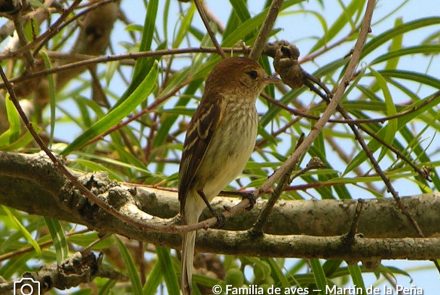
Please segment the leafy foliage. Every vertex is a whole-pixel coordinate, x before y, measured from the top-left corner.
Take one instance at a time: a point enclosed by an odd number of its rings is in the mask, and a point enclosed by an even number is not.
[[[199,47],[212,47],[193,3],[151,0],[137,3],[122,1],[120,9],[126,16],[115,23],[107,54],[122,54],[128,52],[164,50],[162,54],[134,60],[129,58],[100,64],[96,67],[96,80],[88,71],[73,75],[67,87],[61,88],[52,75],[36,83],[48,83],[47,102],[38,102],[40,93],[32,92],[22,97],[33,105],[31,120],[36,128],[51,140],[52,148],[71,158],[70,167],[84,171],[105,171],[116,180],[177,188],[177,171],[186,127],[203,91],[203,79],[220,57]],[[361,120],[364,127],[378,138],[362,133],[384,172],[402,194],[440,191],[439,106],[439,88],[440,17],[411,12],[417,0],[401,1],[378,1],[372,31],[362,52],[362,63],[341,104],[354,119]],[[392,262],[380,264],[373,272],[363,265],[331,260],[265,258],[200,255],[200,270],[195,276],[195,293],[206,294],[216,284],[249,285],[325,289],[326,285],[367,287],[373,283],[390,284],[394,276],[410,277],[413,273]],[[333,88],[343,73],[360,26],[366,1],[299,1],[289,0],[284,2],[281,14],[272,34],[271,41],[284,38],[296,42],[302,53],[302,66]],[[298,167],[305,167],[312,156],[319,157],[327,168],[307,172],[298,179],[281,196],[285,199],[325,199],[380,198],[386,196],[384,185],[346,124],[329,122]],[[12,280],[26,271],[35,270],[44,264],[59,262],[72,252],[92,244],[100,239],[96,233],[66,222],[26,214],[2,207],[0,211],[0,276],[6,280]],[[179,256],[176,251],[135,242],[116,237],[108,237],[92,246],[93,251],[103,251],[105,265],[126,275],[125,280],[97,278],[92,283],[72,289],[69,294],[157,294],[166,289],[169,294],[178,294]],[[301,134],[311,131],[316,120],[297,117],[287,110],[259,98],[260,127],[256,148],[241,178],[230,185],[230,189],[257,188],[293,151]],[[220,20],[211,24],[222,46],[233,47],[240,53],[241,42],[252,45],[268,10],[269,1],[230,0],[206,3]],[[0,113],[0,150],[27,152],[36,151],[28,131],[20,125],[18,115],[5,94],[5,112]],[[56,69],[64,63],[53,52],[70,52],[81,23],[72,18],[85,8],[78,7],[66,18],[73,20],[44,44],[44,51],[36,59],[40,60],[46,69]],[[306,88],[292,89],[281,87],[266,92],[285,105],[317,117],[327,105]],[[4,52],[0,63],[7,74],[16,77],[22,75],[26,67],[26,60]],[[30,43],[50,25],[50,19],[39,24],[28,19],[25,24],[34,33],[25,35]],[[414,171],[407,161],[431,172],[432,183]],[[399,157],[383,144],[395,146],[406,158]],[[94,99],[100,91],[105,95],[107,104]],[[411,15],[411,20],[400,17],[401,11]],[[178,55],[176,49],[195,48]],[[52,16],[52,22],[61,15],[55,12]],[[57,75],[61,76],[70,72],[61,70]],[[63,5],[70,6],[73,1],[65,1]],[[269,59],[262,57],[267,68]],[[3,45],[12,41],[3,38]],[[26,13],[38,9],[38,5]]]

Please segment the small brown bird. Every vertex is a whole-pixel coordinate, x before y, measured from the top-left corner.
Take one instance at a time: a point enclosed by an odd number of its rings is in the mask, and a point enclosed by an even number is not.
[[[192,118],[186,136],[179,170],[180,178],[179,190],[180,212],[186,225],[197,223],[203,210],[207,206],[211,209],[209,203],[220,191],[241,173],[254,148],[257,132],[258,119],[255,104],[257,98],[266,85],[280,80],[266,74],[259,64],[253,60],[243,57],[235,57],[225,59],[218,63],[207,78],[204,93],[200,104]],[[184,233],[182,248],[182,267],[181,286],[183,294],[190,294],[196,231]]]

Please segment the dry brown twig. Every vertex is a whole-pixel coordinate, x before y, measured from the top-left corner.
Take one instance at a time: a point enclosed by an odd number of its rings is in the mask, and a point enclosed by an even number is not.
[[[270,33],[276,20],[282,5],[283,0],[273,0],[269,8],[268,13],[264,22],[260,29],[255,42],[251,52],[248,57],[255,60],[259,59],[265,47]]]
[[[207,31],[214,45],[217,50],[217,53],[223,58],[227,57],[226,56],[222,48],[218,42],[213,31],[212,30],[210,26],[208,17],[204,9],[204,5],[201,2],[201,0],[194,0],[194,2],[200,15]]]
[[[359,35],[353,50],[353,53],[349,61],[344,74],[337,86],[332,99],[323,114],[303,141],[294,152],[264,183],[259,189],[254,192],[254,197],[257,198],[263,193],[270,191],[275,183],[279,181],[288,171],[298,163],[298,161],[313,143],[320,133],[322,129],[336,110],[339,103],[342,98],[347,87],[352,79],[360,59],[361,53],[367,37],[370,30],[370,26],[375,4],[375,0],[368,0],[367,6]],[[243,199],[240,203],[224,212],[223,215],[227,218],[238,214],[244,211],[250,204],[249,199]],[[210,218],[191,226],[180,226],[180,231],[187,231],[210,227],[216,224],[217,218]]]

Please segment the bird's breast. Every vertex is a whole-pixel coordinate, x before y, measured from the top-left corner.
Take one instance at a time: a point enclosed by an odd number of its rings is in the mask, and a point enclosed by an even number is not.
[[[254,104],[238,104],[230,103],[227,107],[227,111],[216,129],[203,162],[197,174],[198,183],[203,184],[203,190],[208,198],[212,199],[216,195],[242,172],[254,148],[257,134],[258,118]]]

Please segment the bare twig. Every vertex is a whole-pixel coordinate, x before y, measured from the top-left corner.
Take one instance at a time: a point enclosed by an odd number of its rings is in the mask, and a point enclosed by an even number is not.
[[[396,156],[404,161],[409,165],[424,179],[430,180],[428,173],[419,167],[400,150],[384,140],[373,131],[360,124],[365,123],[380,122],[398,118],[413,113],[431,103],[440,97],[440,91],[437,91],[428,98],[422,103],[407,110],[389,116],[371,119],[352,119],[348,112],[340,105],[336,109],[346,118],[342,120],[338,119],[329,119],[328,122],[337,123],[342,123],[350,125],[353,124],[384,146],[393,152]],[[300,111],[289,107],[272,98],[265,94],[261,95],[271,103],[295,115],[318,121],[319,117],[309,114]],[[328,103],[329,101],[324,95],[323,99]]]
[[[203,2],[201,3],[208,19],[215,24],[218,30],[221,34],[223,34],[225,30],[225,27],[213,12],[207,6],[205,2]]]
[[[103,200],[96,196],[80,182],[78,180],[74,175],[70,173],[60,160],[50,151],[33,127],[32,123],[28,119],[17,98],[11,83],[7,78],[1,66],[0,68],[0,74],[6,87],[12,101],[26,127],[27,128],[38,145],[46,154],[54,164],[55,168],[61,173],[91,202],[96,204],[107,213],[131,225],[146,229],[160,231],[176,231],[173,227],[158,225],[160,226],[152,225],[147,221],[134,219],[120,212]]]
[[[32,252],[36,249],[32,246],[26,246],[19,249],[0,255],[0,262],[3,261],[16,257],[22,254]],[[69,232],[65,234],[67,238],[68,237],[81,234],[86,233],[90,231],[89,229],[84,229],[74,232]],[[51,240],[39,243],[39,248],[44,248],[49,246],[53,244],[55,242],[52,240]]]
[[[398,112],[393,115],[375,118],[361,119],[329,119],[329,123],[337,123],[346,124],[351,123],[360,124],[377,123],[381,123],[408,115],[417,111],[429,104],[440,98],[440,90],[431,95],[424,101],[418,105],[408,109],[404,111]],[[269,102],[297,116],[314,120],[318,120],[319,117],[290,107],[284,104],[279,101],[272,98],[268,95],[262,92],[261,96],[265,98]]]
[[[79,67],[100,63],[129,59],[136,59],[149,57],[170,55],[194,53],[214,53],[218,50],[214,48],[197,47],[193,48],[173,49],[168,49],[153,51],[139,52],[108,56],[98,56],[100,57],[76,54],[75,57],[87,59],[59,66],[25,75],[10,79],[9,81],[15,83],[15,84],[33,79],[37,77],[44,76],[54,73],[65,71]],[[225,48],[222,50],[229,52],[247,52],[247,49],[239,47],[241,48]],[[0,56],[0,60],[8,58],[7,54],[6,56]],[[6,83],[0,83],[0,88],[4,88]],[[53,52],[51,56],[55,55]]]
[[[139,119],[144,115],[150,112],[171,97],[175,95],[176,91],[177,92],[184,87],[188,83],[183,83],[178,85],[168,93],[160,97],[157,97],[151,105],[145,108],[141,111],[138,113],[131,116],[131,117],[107,130],[107,131],[100,135],[99,135],[87,143],[86,145],[89,145],[94,143],[101,139],[107,135],[117,130],[118,130],[127,125],[131,122]]]
[[[314,52],[299,59],[299,63],[302,64],[306,62],[314,60],[314,59],[328,51],[336,47],[349,40],[352,35],[357,32],[359,28],[356,28],[348,33],[348,34],[332,44],[327,46],[327,45],[319,49]]]
[[[350,60],[347,66],[345,73],[337,87],[333,97],[325,111],[316,123],[309,134],[302,143],[282,166],[261,186],[260,191],[263,192],[267,190],[290,169],[290,167],[295,166],[298,160],[306,151],[319,134],[321,130],[328,121],[331,115],[335,112],[340,100],[342,99],[345,89],[349,84],[355,72],[357,66],[359,62],[361,53],[370,28],[371,19],[375,4],[375,0],[369,0],[361,29]]]
[[[250,231],[251,235],[256,236],[261,236],[263,233],[263,228],[267,221],[270,213],[281,195],[281,193],[285,190],[286,186],[296,178],[315,168],[322,167],[322,162],[317,158],[312,158],[305,168],[302,169],[297,172],[291,177],[292,172],[294,167],[292,167],[290,171],[284,175],[278,183],[276,188],[269,199],[266,203],[257,220]],[[301,141],[299,139],[299,144]]]
[[[354,241],[355,241],[355,236],[357,232],[361,213],[364,203],[364,199],[359,199],[355,209],[355,213],[353,217],[352,223],[349,230],[346,235],[343,236],[343,241],[346,245],[352,246]]]
[[[33,54],[34,58],[38,53],[39,51],[50,38],[54,35],[59,32],[60,28],[60,27],[63,22],[74,9],[79,5],[82,0],[75,0],[69,8],[65,10],[55,22],[41,35],[34,41],[34,44],[36,44],[35,41],[39,43],[36,50],[34,50]]]
[[[21,46],[23,47],[27,45],[27,41],[23,30],[23,18],[20,10],[18,13],[13,16],[13,20],[16,32]],[[24,54],[28,68],[30,69],[32,68],[34,64],[34,60],[32,55],[29,50],[25,50],[27,51],[24,51]]]
[[[217,40],[214,33],[211,28],[209,22],[207,15],[204,10],[204,5],[200,2],[203,0],[194,0],[194,2],[200,15],[209,35],[211,39],[211,40],[216,48],[218,53],[223,57],[221,58],[225,58],[226,56],[220,45]]]
[[[282,166],[277,169],[274,174],[268,178],[258,190],[254,192],[254,196],[257,198],[260,194],[269,191],[275,183],[283,177],[290,169],[296,165],[298,161],[307,150],[313,143],[326,123],[327,123],[331,115],[335,112],[340,100],[341,100],[346,89],[353,77],[357,66],[360,60],[361,53],[370,29],[370,26],[375,4],[375,0],[368,0],[367,6],[363,22],[360,31],[359,36],[356,42],[352,55],[341,80],[337,87],[333,97],[327,108],[308,135]],[[248,199],[243,199],[240,203],[224,212],[223,215],[227,218],[243,212],[250,205]],[[186,231],[209,227],[215,225],[218,219],[214,218],[210,218],[191,226],[184,226]]]
[[[267,42],[270,32],[272,29],[281,8],[283,0],[273,0],[270,6],[268,13],[264,22],[259,32],[250,54],[248,57],[257,61],[260,57]]]

